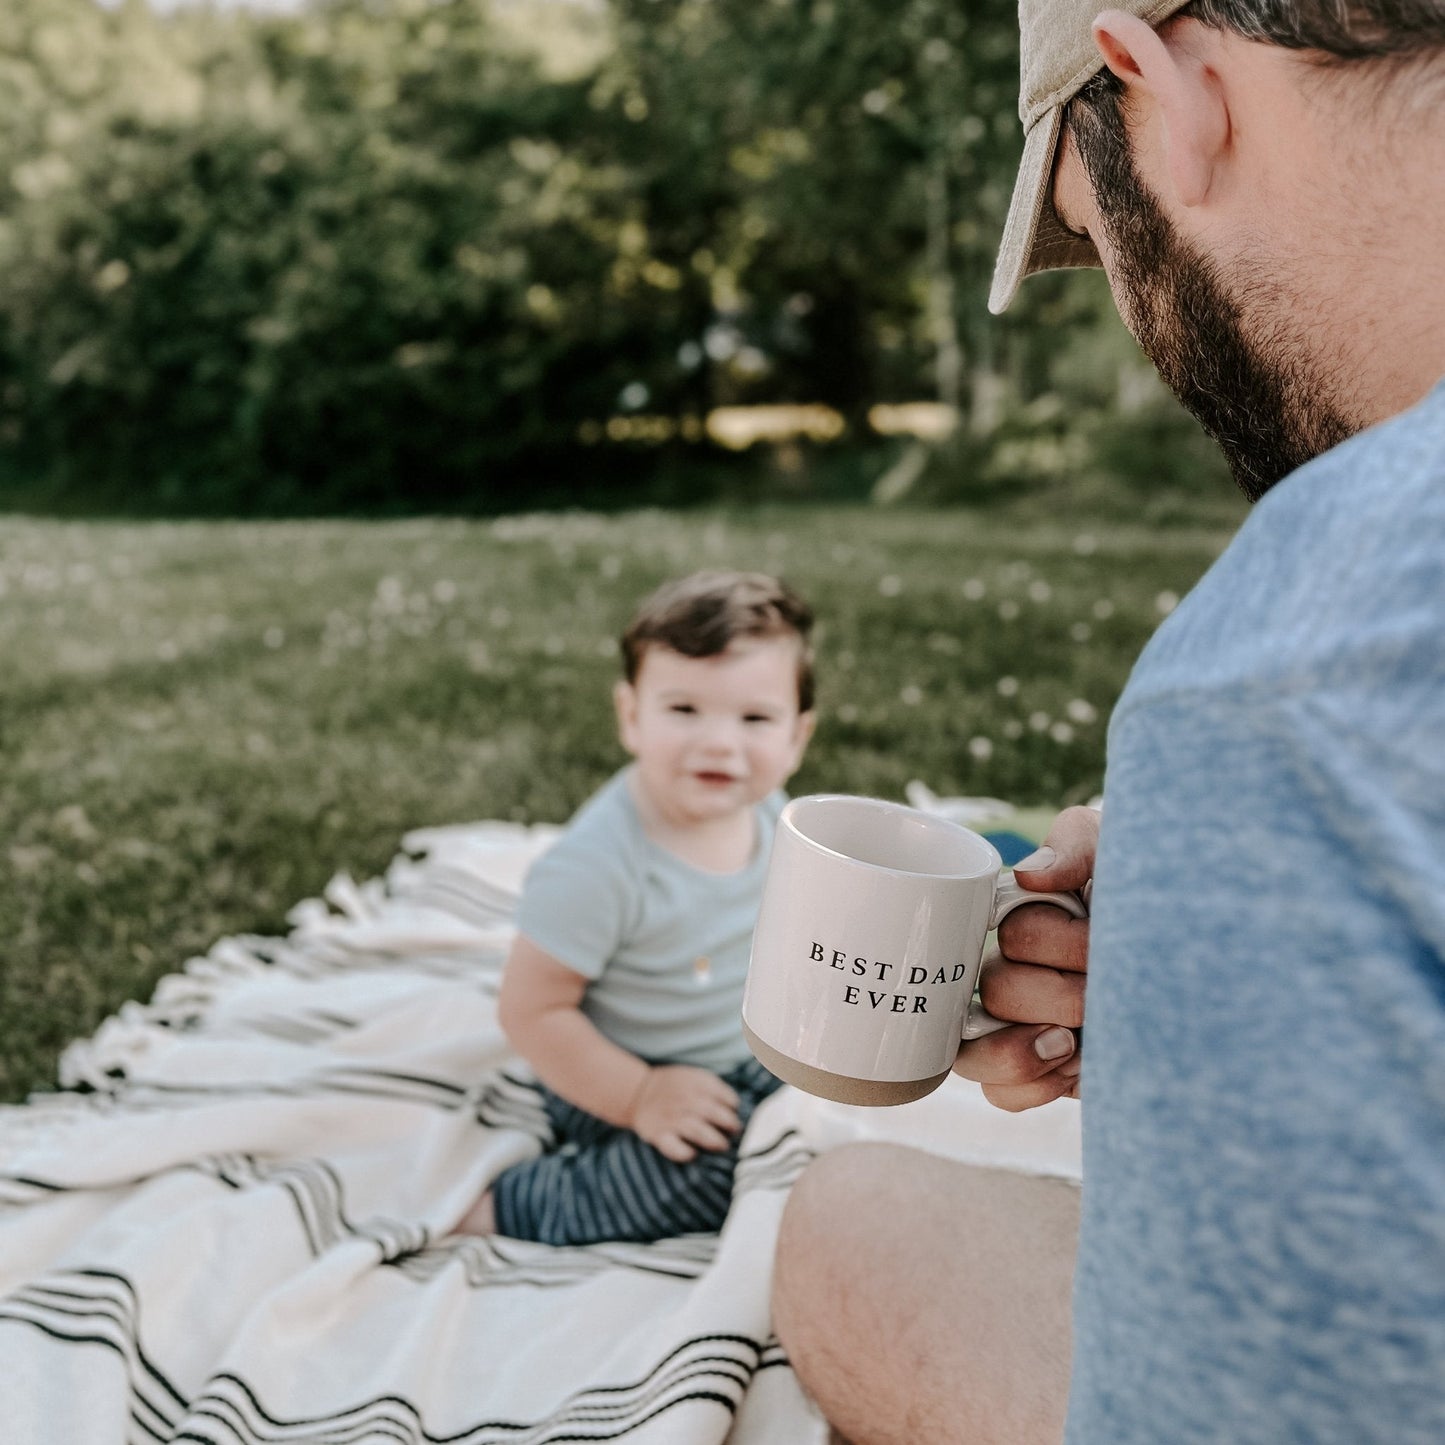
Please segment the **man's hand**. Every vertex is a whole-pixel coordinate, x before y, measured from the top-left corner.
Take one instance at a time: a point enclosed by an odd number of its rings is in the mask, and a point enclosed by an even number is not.
[[[1089,919],[1073,919],[1056,907],[1044,904],[1018,907],[999,925],[999,950],[985,959],[979,992],[985,1008],[996,1017],[1019,1024],[963,1045],[953,1070],[982,1084],[990,1102],[1008,1111],[1023,1111],[1062,1097],[1078,1097],[1081,1057],[1077,1031],[1083,1024],[1089,929]],[[1099,812],[1076,806],[1059,814],[1042,848],[1013,869],[1022,887],[1042,891],[1083,890],[1091,883],[1099,829]]]
[[[670,1160],[681,1163],[691,1162],[699,1149],[717,1152],[727,1148],[740,1126],[737,1112],[738,1096],[722,1079],[707,1070],[682,1064],[650,1067],[632,1109],[631,1127],[639,1136]]]

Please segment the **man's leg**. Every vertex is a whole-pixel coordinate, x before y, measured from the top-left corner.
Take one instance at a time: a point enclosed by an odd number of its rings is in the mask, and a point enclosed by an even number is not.
[[[774,1323],[799,1377],[836,1429],[855,1445],[1055,1445],[1062,1439],[1071,1352],[1069,1309],[1079,1215],[1079,1188],[1068,1182],[962,1165],[914,1150],[883,1144],[859,1144],[834,1150],[814,1162],[795,1186],[782,1222],[774,1275]]]

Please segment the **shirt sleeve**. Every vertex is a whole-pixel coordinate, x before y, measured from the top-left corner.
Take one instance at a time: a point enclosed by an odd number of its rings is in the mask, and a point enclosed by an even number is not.
[[[518,916],[518,931],[547,954],[590,981],[599,978],[621,944],[632,899],[627,870],[618,859],[591,846],[586,838],[574,832],[565,834],[534,864],[525,881]]]

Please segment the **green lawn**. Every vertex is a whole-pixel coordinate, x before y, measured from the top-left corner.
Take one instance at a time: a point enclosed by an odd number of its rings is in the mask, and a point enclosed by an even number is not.
[[[227,932],[283,932],[285,910],[342,868],[361,878],[381,871],[409,827],[489,817],[561,821],[621,760],[609,717],[616,634],[636,600],[664,577],[708,564],[781,571],[812,600],[819,616],[820,732],[793,790],[845,789],[897,798],[913,776],[942,793],[982,793],[1047,806],[1086,799],[1101,788],[1105,722],[1140,646],[1227,541],[1237,512],[1219,504],[1159,527],[1001,511],[886,511],[857,507],[691,514],[562,515],[475,521],[150,524],[72,523],[0,518],[0,634],[5,662],[0,728],[6,766],[0,796],[0,1097],[13,1100],[52,1081],[58,1049]]]

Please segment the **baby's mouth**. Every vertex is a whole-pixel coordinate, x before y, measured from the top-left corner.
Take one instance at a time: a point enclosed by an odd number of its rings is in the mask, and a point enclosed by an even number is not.
[[[698,770],[694,775],[699,781],[706,785],[719,786],[730,784],[736,781],[733,775],[725,772],[710,770]]]

